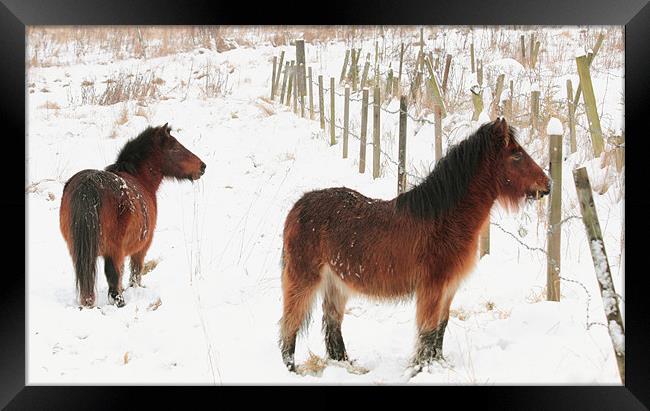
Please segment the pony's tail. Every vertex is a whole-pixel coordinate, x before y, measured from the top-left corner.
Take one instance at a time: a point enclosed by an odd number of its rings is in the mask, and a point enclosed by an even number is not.
[[[93,306],[95,302],[96,261],[99,253],[99,226],[100,194],[95,186],[87,180],[75,190],[71,199],[71,212],[72,258],[76,274],[76,284],[82,306]]]

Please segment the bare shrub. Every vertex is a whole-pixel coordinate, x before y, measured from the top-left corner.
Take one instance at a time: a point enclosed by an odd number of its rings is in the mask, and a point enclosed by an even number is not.
[[[106,88],[98,100],[98,105],[110,105],[131,100],[139,100],[156,99],[159,95],[158,86],[159,82],[152,72],[141,74],[132,75],[134,74],[121,73],[115,78],[106,84]]]

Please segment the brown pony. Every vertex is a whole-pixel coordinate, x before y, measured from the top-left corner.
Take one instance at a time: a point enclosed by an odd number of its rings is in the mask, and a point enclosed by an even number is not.
[[[508,126],[504,118],[483,125],[472,135],[449,150],[426,179],[417,186],[389,201],[368,198],[349,188],[332,188],[306,193],[289,212],[284,227],[282,264],[283,314],[280,324],[280,347],[284,363],[290,371],[295,371],[294,355],[297,332],[306,327],[317,291],[321,290],[323,299],[323,327],[328,357],[335,360],[348,360],[341,332],[341,326],[348,297],[356,293],[379,299],[402,299],[415,296],[417,304],[416,318],[419,338],[412,364],[416,373],[432,361],[442,359],[443,338],[449,314],[449,308],[460,281],[475,266],[479,232],[487,220],[493,203],[497,200],[511,209],[516,208],[524,198],[538,198],[550,192],[550,179],[516,141],[514,129]]]
[[[149,127],[136,138],[129,141],[121,150],[115,163],[106,167],[105,171],[97,170],[83,170],[71,177],[64,186],[60,210],[60,228],[69,249],[76,274],[76,283],[81,305],[91,307],[95,304],[96,259],[99,255],[104,257],[105,273],[109,287],[109,300],[121,308],[125,304],[122,292],[122,281],[123,263],[126,256],[130,256],[130,286],[141,286],[141,273],[145,255],[152,241],[156,222],[157,210],[156,192],[164,177],[171,177],[181,180],[195,180],[205,173],[206,164],[182,145],[170,134],[171,128],[166,124],[160,127]]]

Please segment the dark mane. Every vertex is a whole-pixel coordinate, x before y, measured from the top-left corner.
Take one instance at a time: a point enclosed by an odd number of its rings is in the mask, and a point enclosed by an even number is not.
[[[472,179],[482,158],[489,156],[497,150],[496,141],[493,137],[492,132],[493,123],[487,123],[482,126],[472,135],[449,149],[446,155],[439,160],[434,169],[421,183],[407,192],[400,194],[396,200],[397,210],[406,210],[415,216],[421,218],[436,218],[455,206],[465,195]],[[510,138],[515,139],[514,129],[509,127]]]
[[[117,158],[116,162],[106,167],[105,170],[111,172],[126,172],[130,174],[136,174],[138,166],[140,165],[142,161],[150,156],[155,146],[152,141],[153,137],[160,128],[161,127],[148,127],[136,137],[128,141],[120,151]]]

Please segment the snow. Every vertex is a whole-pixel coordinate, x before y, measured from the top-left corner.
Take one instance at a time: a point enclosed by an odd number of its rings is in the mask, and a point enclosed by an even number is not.
[[[405,373],[416,341],[415,301],[392,303],[354,297],[348,302],[341,331],[354,366],[325,361],[321,371],[303,375],[287,372],[277,345],[278,321],[283,313],[280,268],[283,223],[288,211],[306,190],[346,185],[372,198],[390,199],[396,196],[398,114],[382,114],[382,174],[374,180],[366,159],[366,174],[358,174],[359,141],[350,136],[348,159],[341,159],[341,130],[337,130],[337,144],[329,146],[329,123],[323,133],[317,119],[300,118],[284,105],[268,101],[272,57],[285,50],[285,61],[294,58],[294,48],[263,43],[242,47],[233,38],[230,50],[221,53],[205,48],[147,59],[115,59],[103,48],[77,57],[73,47],[63,48],[45,64],[28,68],[28,91],[27,186],[27,384],[269,384],[419,384],[615,384],[620,382],[610,334],[615,335],[617,347],[624,349],[624,332],[614,326],[587,328],[587,313],[593,321],[607,323],[594,272],[589,243],[580,219],[571,219],[562,225],[562,276],[583,283],[591,299],[580,286],[563,281],[561,302],[545,302],[546,255],[536,249],[546,249],[546,202],[525,204],[519,212],[510,214],[496,204],[491,211],[491,253],[481,258],[458,289],[452,304],[444,345],[445,361],[412,378]],[[125,142],[148,126],[169,123],[177,139],[207,164],[206,174],[195,183],[164,180],[158,193],[158,216],[153,242],[145,260],[159,262],[142,280],[145,288],[125,288],[123,309],[109,304],[102,260],[98,260],[97,309],[77,309],[72,263],[59,229],[59,205],[64,182],[79,170],[110,165]],[[563,217],[580,216],[571,169],[587,166],[605,241],[597,246],[608,251],[613,292],[623,289],[621,184],[616,174],[588,155],[591,149],[587,128],[576,127],[579,150],[564,161],[562,182]],[[450,27],[439,32],[454,59],[449,88],[462,90],[465,102],[443,119],[443,150],[463,139],[477,127],[471,119],[469,53],[463,50],[464,30]],[[118,73],[144,73],[149,71],[164,80],[158,97],[141,102],[133,100],[108,106],[82,103],[81,82],[90,78],[100,95],[106,82]],[[509,67],[515,80],[515,95],[529,95],[532,83],[564,89],[567,78],[578,84],[570,47],[557,69],[567,75],[537,78],[500,50],[485,55],[485,85],[491,85],[491,68]],[[407,119],[407,167],[409,187],[434,167],[434,125]],[[622,81],[611,81],[595,69],[592,74],[604,130],[623,126]],[[305,43],[307,62],[318,76],[339,78],[347,43],[333,40],[326,43]],[[296,363],[303,366],[311,356],[326,357],[320,323],[321,303],[316,301],[307,334],[297,339]],[[229,93],[206,97],[204,74],[209,66],[227,72]],[[521,128],[519,140],[539,165],[547,164],[547,144],[540,138],[527,143],[528,131]],[[549,34],[548,52],[578,45],[580,32],[570,30],[570,40]],[[350,101],[351,131],[359,135],[361,102]],[[474,29],[476,53],[489,46],[489,29]],[[374,51],[374,39],[356,40],[355,46]],[[399,98],[384,103],[387,111],[399,110]],[[509,31],[513,44],[519,44],[518,31]],[[337,95],[336,108],[343,108],[343,98]],[[504,95],[508,92],[510,76],[506,75]],[[490,121],[484,111],[478,122]],[[324,98],[329,119],[329,94]],[[608,70],[623,75],[623,67]],[[372,116],[368,116],[368,134],[372,128]],[[548,29],[557,34],[568,29]],[[128,286],[128,270],[122,281]]]
[[[549,135],[563,135],[563,127],[561,122],[558,118],[554,117],[551,117],[549,121],[547,126],[546,133]]]

